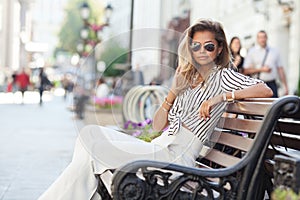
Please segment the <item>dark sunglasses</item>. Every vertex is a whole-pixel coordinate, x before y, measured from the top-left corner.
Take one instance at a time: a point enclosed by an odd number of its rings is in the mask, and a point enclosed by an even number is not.
[[[191,50],[194,52],[196,52],[200,50],[202,45],[200,44],[202,43],[196,42],[192,42],[190,45]],[[213,52],[215,49],[215,45],[212,43],[206,43],[208,44],[204,44],[203,46],[205,50],[209,52]]]

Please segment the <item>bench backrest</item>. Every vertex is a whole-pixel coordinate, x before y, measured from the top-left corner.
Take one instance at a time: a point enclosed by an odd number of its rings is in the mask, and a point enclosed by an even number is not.
[[[274,99],[250,99],[248,100],[242,101],[228,104],[226,108],[225,112],[211,136],[209,140],[200,155],[199,159],[197,161],[198,166],[202,167],[217,168],[228,167],[238,163],[241,159],[249,150],[251,148],[256,135],[262,125],[263,117],[272,104]]]
[[[239,163],[249,151],[254,158],[249,165],[248,169],[243,170],[243,178],[246,181],[241,181],[241,188],[249,187],[251,191],[258,191],[256,197],[254,194],[249,198],[261,198],[264,194],[265,190],[271,191],[273,188],[272,181],[269,181],[276,168],[274,159],[275,155],[281,154],[283,155],[294,156],[300,159],[300,112],[289,115],[278,113],[278,117],[274,116],[273,128],[269,127],[269,131],[262,131],[262,124],[266,117],[271,117],[265,115],[269,110],[272,105],[277,99],[272,98],[266,99],[249,99],[233,103],[227,105],[225,112],[211,136],[207,144],[210,147],[204,150],[196,162],[199,167],[212,168],[222,168],[231,167]],[[256,141],[259,134],[266,134],[271,131],[274,133],[263,139],[260,136],[261,143]],[[299,184],[294,179],[294,184],[290,184],[292,188],[299,189]],[[259,143],[265,147],[257,148]],[[255,151],[259,152],[260,155],[255,155]],[[269,183],[257,184],[260,182],[268,182]],[[252,147],[255,142],[257,147]],[[266,173],[272,175],[267,177]],[[287,110],[289,105],[285,106]],[[263,172],[263,166],[266,170]],[[260,166],[254,170],[256,166]],[[254,171],[256,171],[252,178]]]

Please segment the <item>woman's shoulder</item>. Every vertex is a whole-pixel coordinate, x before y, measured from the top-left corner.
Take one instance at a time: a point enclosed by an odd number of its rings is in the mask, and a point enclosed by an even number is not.
[[[219,69],[219,73],[224,74],[230,74],[234,72],[234,70],[230,67],[224,67]]]
[[[223,68],[219,70],[219,72],[221,79],[227,79],[231,77],[234,77],[242,75],[236,70],[230,67],[228,68]]]

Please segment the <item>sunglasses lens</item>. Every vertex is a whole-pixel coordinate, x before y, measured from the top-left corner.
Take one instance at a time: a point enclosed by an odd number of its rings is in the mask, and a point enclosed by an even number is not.
[[[194,43],[191,43],[190,47],[192,51],[196,52],[200,50],[201,46],[201,44],[197,42],[192,42]],[[215,45],[213,43],[209,43],[204,45],[204,49],[209,52],[213,52],[215,49]]]
[[[191,47],[192,51],[196,52],[196,51],[200,50],[201,46],[201,44],[199,43],[192,43],[190,47]]]
[[[209,52],[213,52],[215,49],[215,45],[210,43],[211,44],[207,44],[204,46],[205,50],[207,50]]]

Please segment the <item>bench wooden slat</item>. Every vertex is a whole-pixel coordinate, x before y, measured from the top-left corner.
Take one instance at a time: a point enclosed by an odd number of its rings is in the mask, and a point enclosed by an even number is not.
[[[232,147],[243,151],[247,151],[251,148],[253,141],[252,139],[245,137],[244,137],[240,135],[236,135],[224,132],[216,131],[214,131],[212,135],[211,141],[217,143]]]
[[[268,103],[272,103],[276,100],[278,100],[278,98],[247,98],[243,99],[243,101],[252,102],[261,102]]]
[[[287,133],[292,134],[299,135],[300,137],[300,121],[293,121],[283,120],[279,120],[277,123],[276,127],[275,128],[276,131],[284,133],[285,132],[289,132]]]
[[[222,152],[215,149],[211,149],[211,151],[206,155],[205,159],[206,159],[224,167],[228,167],[233,165],[239,162],[240,160],[239,158],[232,156]]]
[[[271,143],[274,145],[277,145],[284,146],[288,148],[297,149],[295,150],[300,150],[300,138],[284,136],[283,134],[283,136],[275,134],[274,133],[271,139]]]
[[[272,102],[254,102],[248,101],[250,102],[240,102],[228,104],[226,108],[226,112],[240,114],[255,115],[259,116],[263,116],[272,104]]]
[[[281,149],[277,149],[280,154],[290,157],[294,157],[300,159],[300,152],[296,150],[290,149],[289,148],[287,152],[284,148],[279,148]]]
[[[211,169],[211,167],[200,162],[196,160],[195,162],[196,166],[196,167],[200,168]]]
[[[258,131],[261,126],[262,121],[258,120],[243,119],[237,118],[226,118],[222,117],[219,122],[218,121],[217,127],[227,129],[233,130],[250,133],[255,133]]]
[[[275,148],[270,147],[269,147],[266,155],[268,158],[272,158],[273,159],[275,155],[284,155],[290,157],[295,157],[300,158],[300,151],[296,149],[292,149],[288,148],[287,149],[283,146],[277,146],[275,147],[276,150],[273,149]]]

